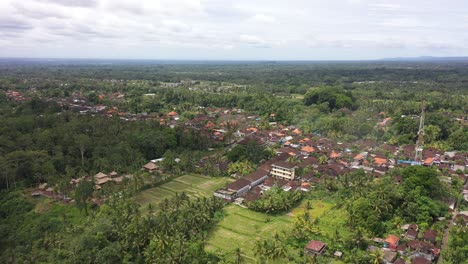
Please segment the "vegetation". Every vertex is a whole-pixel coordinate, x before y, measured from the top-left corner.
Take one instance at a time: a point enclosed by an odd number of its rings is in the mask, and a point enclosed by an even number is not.
[[[299,202],[302,197],[302,193],[299,191],[285,191],[278,187],[274,186],[273,188],[264,192],[261,198],[253,202],[248,203],[248,208],[255,211],[266,212],[272,214],[286,212],[290,210]]]
[[[112,65],[0,64],[0,258],[6,263],[219,263],[225,262],[330,263],[335,249],[344,252],[343,263],[378,263],[383,256],[375,252],[369,254],[366,250],[370,238],[392,233],[400,236],[402,223],[417,223],[422,231],[432,227],[442,234],[444,222],[434,223],[439,216],[450,217],[445,199],[458,198],[462,184],[453,177],[450,185],[439,179],[453,175],[430,167],[415,166],[393,169],[377,180],[361,171],[340,175],[335,179],[322,175],[323,183],[309,193],[286,192],[276,187],[264,193],[262,198],[248,204],[249,209],[231,205],[224,207],[224,202],[211,196],[213,191],[232,181],[226,174],[248,174],[273,155],[278,147],[260,144],[255,140],[239,145],[232,142],[240,125],[230,121],[233,111],[218,121],[226,123],[225,137],[213,139],[211,130],[202,129],[207,123],[190,123],[197,118],[219,118],[218,114],[209,113],[208,108],[227,109],[254,117],[255,124],[266,133],[276,121],[286,130],[293,124],[302,131],[344,142],[368,141],[400,145],[415,144],[422,105],[426,106],[425,146],[443,150],[468,151],[468,128],[466,121],[468,69],[464,63],[285,63],[180,64],[122,64]],[[461,263],[467,258],[466,231],[461,225],[450,229],[449,247],[442,252],[445,263]],[[70,181],[99,171],[132,174],[120,186],[109,184],[96,193],[94,181],[83,181],[76,186],[69,185]],[[74,198],[73,202],[31,197],[32,187],[45,182],[55,188],[54,193]],[[329,244],[324,257],[312,258],[304,255],[303,248],[312,238]],[[142,165],[155,158],[164,158],[159,164],[164,173],[141,171]],[[315,154],[319,165],[331,163],[327,155]],[[177,122],[168,117],[170,110],[179,113]],[[401,176],[402,184],[395,185],[394,176]],[[308,168],[297,170],[303,176]],[[84,105],[89,111],[79,112]],[[95,110],[105,106],[107,111]]]

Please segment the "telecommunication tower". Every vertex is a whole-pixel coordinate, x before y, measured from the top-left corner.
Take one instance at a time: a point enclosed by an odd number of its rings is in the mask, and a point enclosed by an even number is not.
[[[414,158],[415,164],[416,164],[420,165],[422,161],[423,148],[424,140],[424,128],[425,108],[425,99],[422,103],[422,109],[420,117],[420,121],[418,133],[418,137],[416,146],[415,151],[415,160]]]

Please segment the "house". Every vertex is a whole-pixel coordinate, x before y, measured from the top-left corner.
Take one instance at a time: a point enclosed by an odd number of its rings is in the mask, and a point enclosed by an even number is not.
[[[428,229],[423,234],[422,240],[429,242],[433,244],[435,244],[438,233],[434,230]]]
[[[291,132],[294,133],[296,135],[300,135],[303,133],[298,129],[297,128]]]
[[[218,189],[220,190],[215,191],[214,196],[231,201],[235,198],[236,194],[236,192],[234,191],[222,189]]]
[[[252,188],[260,184],[265,181],[268,177],[268,171],[264,170],[261,168],[260,168],[244,177],[244,179],[250,181],[250,188]]]
[[[108,176],[108,175],[101,172],[100,172],[94,176],[96,184],[98,185],[102,185],[106,183],[111,180],[110,176]]]
[[[418,231],[413,229],[409,229],[405,234],[405,236],[404,234],[405,238],[410,239],[408,240],[413,240],[417,238],[418,235]]]
[[[405,260],[401,258],[399,258],[392,264],[406,264]]]
[[[417,253],[414,255],[422,256],[428,259],[432,260],[438,252],[439,250],[437,249],[431,244],[424,241],[418,240],[413,240],[408,242],[408,246],[411,251]]]
[[[257,186],[251,189],[247,192],[242,195],[243,199],[249,202],[251,202],[260,199],[262,195],[262,188],[259,186]]]
[[[405,238],[410,239],[408,240],[413,240],[417,238],[418,234],[418,226],[415,224],[410,224],[406,229]]]
[[[311,185],[307,182],[302,182],[300,187],[299,190],[305,192],[306,192],[310,191],[311,187]]]
[[[273,164],[272,163],[272,168],[270,171],[271,176],[282,178],[289,180],[294,180],[295,176],[295,169],[298,167],[294,164],[286,161],[278,161]]]
[[[393,250],[396,250],[396,246],[397,247],[399,242],[399,238],[397,236],[393,235],[388,235],[386,239],[385,239],[383,244],[384,248],[389,248]]]
[[[152,172],[158,170],[159,168],[156,164],[152,162],[149,162],[143,166],[143,169],[149,172]]]
[[[236,197],[249,190],[250,188],[250,184],[251,182],[243,178],[241,178],[231,183],[227,186],[227,190],[235,192],[235,194],[234,196]]]
[[[383,249],[382,250],[382,251],[384,259],[384,263],[394,263],[395,259],[396,260],[398,253],[394,251]]]
[[[276,178],[270,177],[266,179],[261,186],[263,190],[267,190],[271,189],[274,186],[280,187],[284,186],[287,182],[287,181],[281,178]]]
[[[412,260],[411,264],[430,264],[433,262],[423,257],[417,256]]]
[[[167,115],[170,119],[177,120],[179,119],[179,116],[177,112],[173,111],[169,112]]]
[[[305,156],[309,155],[315,151],[315,149],[311,146],[308,145],[301,148],[301,154]]]
[[[315,240],[310,240],[308,244],[306,246],[304,250],[304,253],[310,255],[322,255],[326,247],[326,244],[321,241]]]

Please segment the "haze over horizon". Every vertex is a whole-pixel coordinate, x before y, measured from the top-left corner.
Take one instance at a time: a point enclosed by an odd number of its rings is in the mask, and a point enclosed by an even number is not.
[[[439,56],[443,57],[468,56],[468,2],[457,0],[446,3],[439,1],[389,1],[347,0],[315,1],[297,0],[287,1],[275,1],[167,0],[152,1],[108,0],[27,0],[19,1],[8,0],[0,2],[0,57],[57,58],[149,59],[202,60],[366,60],[397,57]]]

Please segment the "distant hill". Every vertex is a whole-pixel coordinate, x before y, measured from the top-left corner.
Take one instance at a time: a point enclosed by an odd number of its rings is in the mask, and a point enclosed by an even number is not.
[[[414,61],[431,62],[429,61],[439,62],[443,61],[448,62],[468,62],[468,57],[443,57],[425,56],[421,56],[419,57],[404,57],[388,58],[378,59],[381,61]]]

